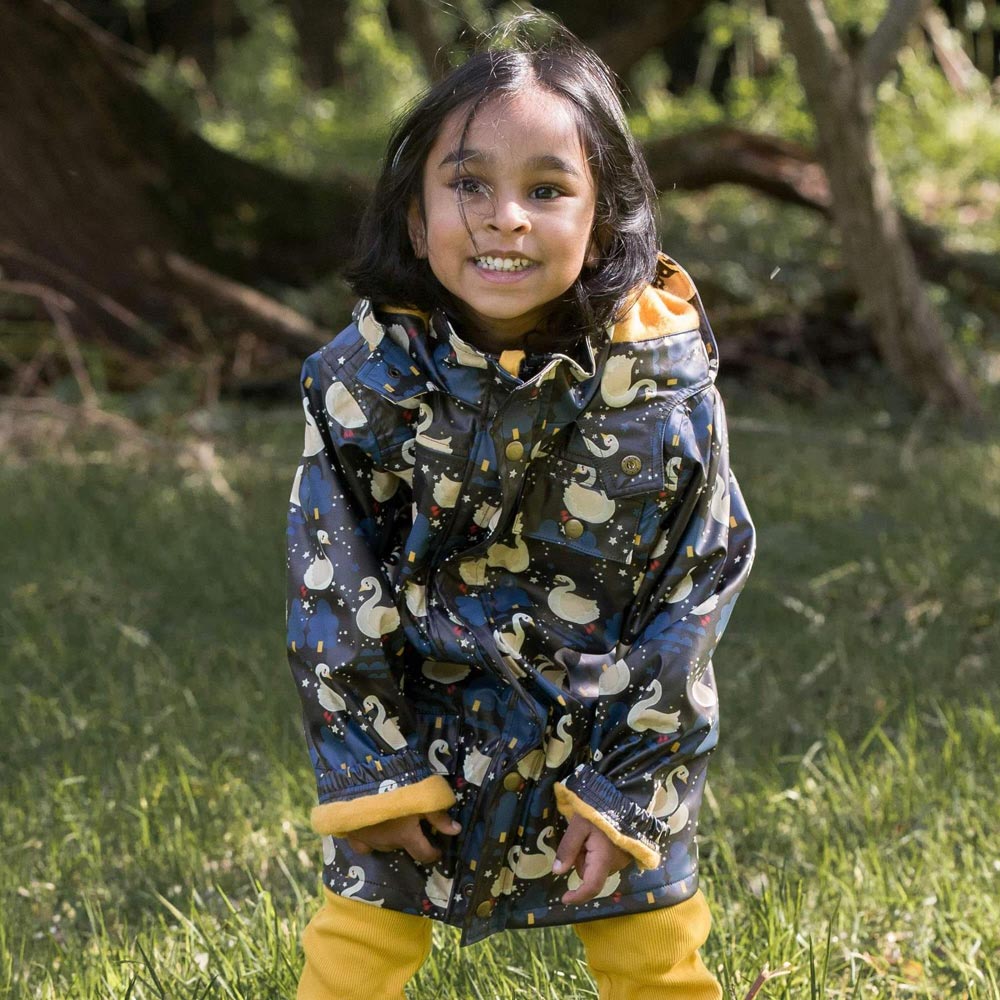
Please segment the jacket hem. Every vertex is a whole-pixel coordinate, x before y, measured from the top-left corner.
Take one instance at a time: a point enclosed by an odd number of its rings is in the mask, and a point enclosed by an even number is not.
[[[418,782],[371,795],[317,805],[311,812],[311,825],[316,832],[323,835],[341,836],[366,826],[404,816],[446,810],[456,803],[455,794],[441,775],[433,775]]]

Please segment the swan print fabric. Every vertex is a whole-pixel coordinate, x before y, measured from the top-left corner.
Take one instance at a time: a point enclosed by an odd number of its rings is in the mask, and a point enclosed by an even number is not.
[[[457,924],[468,944],[501,929],[574,922],[665,906],[687,899],[698,887],[695,832],[708,755],[716,744],[718,716],[712,657],[752,563],[754,530],[729,465],[724,412],[714,384],[717,345],[686,272],[663,256],[656,280],[609,335],[572,353],[494,358],[465,343],[446,315],[357,306],[352,324],[302,366],[305,449],[291,488],[288,529],[288,657],[303,707],[304,730],[319,792],[312,824],[323,836],[324,883],[340,895]],[[636,860],[609,879],[597,900],[566,907],[559,898],[577,879],[551,872],[557,843],[573,813],[586,815]],[[400,851],[355,855],[344,835],[385,818],[447,808],[464,830],[440,843],[445,857],[429,868]]]

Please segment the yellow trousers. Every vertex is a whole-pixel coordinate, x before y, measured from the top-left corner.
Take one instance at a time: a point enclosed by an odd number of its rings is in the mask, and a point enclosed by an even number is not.
[[[298,987],[297,1000],[404,1000],[404,985],[414,976],[431,952],[432,921],[345,898],[324,889],[326,903],[305,928],[303,940],[306,961]],[[702,892],[675,906],[581,923],[573,928],[584,944],[587,962],[599,989],[600,1000],[720,1000],[723,990],[697,954],[710,932],[710,914]]]

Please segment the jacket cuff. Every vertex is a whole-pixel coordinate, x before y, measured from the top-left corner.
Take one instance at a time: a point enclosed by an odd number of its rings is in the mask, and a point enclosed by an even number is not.
[[[557,806],[561,814],[568,819],[578,813],[601,830],[616,846],[630,854],[642,869],[659,868],[661,857],[657,835],[660,825],[657,819],[621,792],[611,781],[585,765],[580,765],[566,780],[555,785]]]
[[[439,775],[433,775],[413,784],[400,786],[386,791],[345,800],[321,804],[313,808],[311,815],[311,825],[316,832],[324,835],[341,836],[366,826],[403,816],[445,810],[451,807],[456,801],[454,793],[444,778]]]

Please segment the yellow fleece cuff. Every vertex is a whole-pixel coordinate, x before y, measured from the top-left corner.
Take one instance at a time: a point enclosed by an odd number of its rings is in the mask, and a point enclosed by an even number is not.
[[[603,815],[562,784],[558,782],[555,786],[557,807],[562,815],[569,819],[578,814],[598,828],[611,840],[614,845],[630,854],[641,868],[650,869],[659,867],[661,860],[659,851],[623,834],[606,820]]]
[[[418,782],[383,792],[348,800],[320,804],[313,808],[311,815],[311,824],[315,832],[326,835],[339,836],[370,825],[403,816],[449,809],[455,802],[455,795],[445,779],[439,775],[433,775]]]

